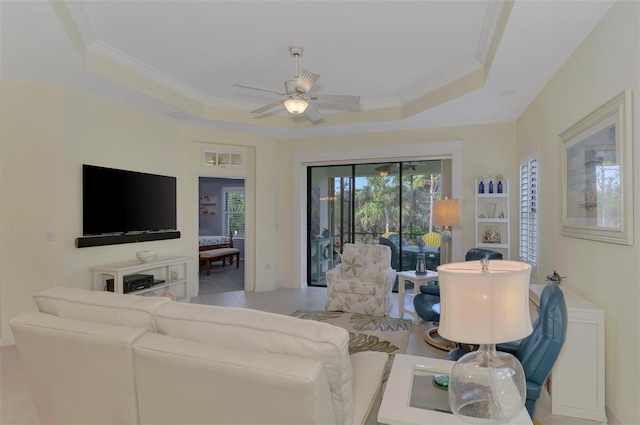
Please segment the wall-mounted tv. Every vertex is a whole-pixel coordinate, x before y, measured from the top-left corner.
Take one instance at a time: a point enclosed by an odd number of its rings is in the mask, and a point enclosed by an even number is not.
[[[83,235],[88,236],[104,235],[102,236],[136,235],[157,232],[169,232],[177,230],[176,178],[174,177],[97,166],[84,164],[82,181]],[[135,238],[121,242],[116,242],[98,243],[100,245],[143,241]]]

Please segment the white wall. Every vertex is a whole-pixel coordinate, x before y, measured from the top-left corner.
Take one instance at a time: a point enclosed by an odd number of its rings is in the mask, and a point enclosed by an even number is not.
[[[184,207],[190,200],[186,195],[191,182],[186,173],[188,163],[183,150],[178,143],[180,128],[138,113],[100,101],[90,96],[71,91],[64,91],[64,139],[60,157],[63,165],[63,190],[54,206],[64,214],[64,226],[59,232],[64,240],[63,251],[64,261],[63,278],[62,282],[46,281],[46,287],[62,284],[68,286],[91,289],[91,275],[88,267],[135,259],[135,252],[143,249],[156,251],[161,255],[189,255],[193,237],[186,232],[193,220]],[[81,167],[83,163],[177,177],[177,227],[182,233],[180,239],[104,246],[78,249],[74,245],[74,239],[82,234],[82,180]],[[105,208],[121,208],[125,206],[115,204],[109,199],[104,199]],[[42,177],[46,178],[46,168],[42,168]]]
[[[562,283],[605,310],[606,406],[622,424],[640,424],[640,269],[640,223],[637,205],[640,201],[640,181],[637,177],[640,161],[640,138],[637,100],[640,93],[640,30],[639,26],[640,8],[638,2],[617,2],[609,12],[553,78],[517,122],[518,142],[518,155],[521,159],[533,152],[540,151],[539,170],[539,222],[540,269],[542,276],[553,269],[568,278]],[[561,165],[559,161],[560,143],[558,135],[604,103],[627,88],[632,89],[634,98],[633,163],[635,169],[634,196],[636,205],[633,211],[636,242],[632,247],[560,236]]]
[[[1,337],[8,337],[9,319],[24,311],[36,308],[30,296],[38,291],[49,287],[51,282],[62,282],[64,278],[64,249],[69,244],[65,236],[65,213],[61,200],[64,195],[63,130],[63,118],[64,102],[62,88],[2,81],[0,86],[1,136],[0,167],[1,207],[2,213],[0,245],[0,289]],[[55,241],[44,242],[47,229],[54,232]]]
[[[640,247],[640,224],[634,208],[636,244],[632,247],[559,237],[559,191],[558,134],[621,90],[632,87],[636,100],[640,92],[639,42],[639,6],[637,2],[617,2],[607,15],[516,123],[508,123],[280,141],[251,135],[195,129],[170,124],[57,87],[2,80],[0,167],[0,338],[10,338],[8,320],[20,312],[35,309],[32,295],[54,285],[90,288],[89,266],[131,258],[142,247],[166,254],[196,255],[197,216],[197,176],[246,178],[248,212],[247,231],[255,234],[255,244],[246,247],[245,260],[256,267],[247,274],[250,290],[262,291],[282,287],[299,287],[300,282],[294,259],[299,257],[299,235],[304,224],[295,213],[295,201],[301,189],[295,186],[301,169],[294,167],[294,157],[304,152],[334,152],[359,150],[365,158],[370,148],[398,145],[416,145],[416,156],[430,143],[463,142],[461,186],[462,220],[460,245],[463,251],[474,245],[474,179],[488,172],[499,172],[512,181],[512,196],[518,176],[519,158],[540,150],[540,275],[554,269],[569,277],[565,284],[606,311],[606,339],[607,407],[624,423],[640,423]],[[183,236],[177,240],[77,249],[73,242],[81,233],[81,164],[85,162],[177,176],[178,180],[178,226]],[[246,153],[247,167],[240,173],[203,167],[201,156],[203,147],[238,146]],[[639,140],[638,102],[634,99],[634,140]],[[640,147],[634,142],[633,168],[640,164]],[[636,177],[634,192],[636,203],[640,202],[640,183]],[[45,242],[46,231],[53,231],[55,241]],[[512,197],[511,211],[517,211],[516,195]],[[518,224],[514,219],[511,230],[515,237]],[[517,258],[517,243],[510,254]]]
[[[299,245],[297,236],[304,224],[294,214],[294,181],[293,158],[295,152],[310,151],[321,145],[325,151],[349,148],[366,150],[369,145],[381,147],[397,144],[416,144],[418,152],[425,143],[455,141],[464,141],[463,202],[462,250],[473,246],[473,179],[486,172],[499,171],[513,179],[517,170],[508,158],[515,158],[515,124],[503,124],[354,136],[335,139],[280,142],[273,139],[244,134],[180,127],[81,94],[50,86],[2,80],[2,201],[0,287],[0,338],[10,338],[9,319],[22,311],[36,309],[31,296],[54,285],[91,288],[90,266],[131,259],[139,249],[155,250],[164,255],[196,255],[198,226],[198,177],[245,177],[247,196],[247,232],[255,236],[245,248],[247,290],[263,291],[283,287],[300,287],[300,275],[292,263]],[[178,178],[178,227],[182,234],[181,239],[78,249],[74,245],[75,238],[81,235],[81,166],[86,163],[174,176]],[[218,149],[231,146],[240,149],[245,155],[246,167],[241,170],[206,167],[202,161],[202,149]],[[45,233],[50,230],[55,234],[55,241],[45,243]]]
[[[517,179],[518,167],[515,160],[516,144],[515,122],[496,124],[378,133],[307,139],[294,139],[281,142],[280,156],[283,162],[279,172],[279,179],[283,197],[281,205],[294,207],[278,209],[282,216],[281,223],[288,223],[280,229],[281,240],[280,249],[283,259],[294,258],[290,266],[281,268],[280,281],[282,286],[295,288],[300,286],[305,264],[301,243],[306,224],[296,208],[296,193],[304,199],[306,191],[306,172],[294,159],[301,156],[325,158],[334,157],[334,161],[353,156],[364,160],[377,158],[375,151],[388,151],[390,160],[394,155],[404,155],[405,159],[416,158],[421,159],[425,155],[431,155],[443,146],[441,153],[445,153],[447,144],[461,144],[459,175],[454,175],[454,189],[458,185],[460,192],[452,195],[461,198],[462,226],[454,230],[454,242],[457,246],[457,252],[462,253],[475,245],[475,227],[474,223],[475,195],[474,181],[477,177],[490,172],[497,172],[512,180]],[[516,197],[511,197],[511,210],[517,207]],[[454,254],[454,260],[462,260],[461,254]],[[515,219],[512,223],[512,235],[516,226]]]
[[[56,285],[91,289],[90,267],[135,258],[135,252],[144,249],[157,251],[162,255],[190,255],[196,258],[198,223],[198,176],[246,178],[248,205],[261,204],[261,226],[256,226],[256,215],[248,215],[248,231],[255,234],[255,246],[246,247],[245,259],[269,265],[269,271],[261,271],[259,284],[255,284],[255,270],[249,270],[246,279],[250,290],[263,291],[277,288],[276,279],[278,256],[272,245],[275,238],[277,189],[273,179],[274,139],[228,133],[196,130],[178,126],[62,88],[15,81],[1,80],[2,129],[1,174],[2,212],[0,250],[0,339],[10,338],[9,320],[21,312],[36,309],[32,299],[35,293]],[[82,235],[82,180],[81,167],[83,163],[175,176],[178,180],[177,191],[178,208],[177,217],[181,239],[75,249],[75,239]],[[202,148],[222,142],[237,145],[245,155],[247,165],[238,176],[233,169],[211,171],[202,164]],[[53,232],[55,241],[45,241],[46,232]],[[119,208],[105,198],[105,208]],[[267,162],[256,164],[255,155],[260,155]],[[198,266],[194,260],[194,273]]]

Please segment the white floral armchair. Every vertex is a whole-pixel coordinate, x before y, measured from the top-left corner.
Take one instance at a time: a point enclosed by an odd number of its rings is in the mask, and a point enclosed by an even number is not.
[[[344,244],[341,264],[326,272],[327,288],[326,309],[332,311],[341,311],[359,313],[370,315],[387,315],[391,307],[391,292],[396,274],[395,270],[391,268],[391,251],[389,247],[384,245],[354,244]]]

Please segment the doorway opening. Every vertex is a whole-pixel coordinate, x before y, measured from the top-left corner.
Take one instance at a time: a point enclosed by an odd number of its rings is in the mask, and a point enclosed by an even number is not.
[[[246,236],[245,231],[245,180],[238,178],[227,178],[199,177],[199,251],[202,246],[230,244],[230,248],[239,249],[239,255],[219,258],[210,261],[208,267],[205,261],[200,261],[199,272],[199,295],[223,292],[245,290],[245,270],[244,257]]]
[[[392,253],[392,267],[398,271],[415,270],[418,252],[425,252],[427,259],[427,268],[434,270],[440,264],[440,227],[433,226],[431,213],[434,202],[450,195],[451,177],[449,159],[427,159],[429,160],[388,162],[343,165],[311,166],[307,168],[307,283],[313,286],[327,286],[325,273],[339,263],[343,245],[347,243],[384,244],[390,246]]]

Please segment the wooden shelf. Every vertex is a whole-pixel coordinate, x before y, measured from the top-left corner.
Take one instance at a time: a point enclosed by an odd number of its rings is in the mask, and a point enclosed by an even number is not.
[[[493,250],[499,250],[503,255],[506,260],[510,258],[511,239],[510,236],[510,207],[509,180],[503,181],[503,193],[478,193],[479,181],[475,181],[475,247]],[[499,239],[500,243],[490,243],[484,242],[484,233],[488,230],[495,230],[499,235]],[[488,185],[485,183],[485,190],[488,190]],[[494,190],[497,190],[496,185],[494,181]]]
[[[313,239],[311,242],[311,248],[312,270],[311,277],[313,281],[319,282],[325,280],[325,272],[333,268],[333,238],[325,238]],[[326,248],[329,252],[329,257],[324,259],[323,255]]]

